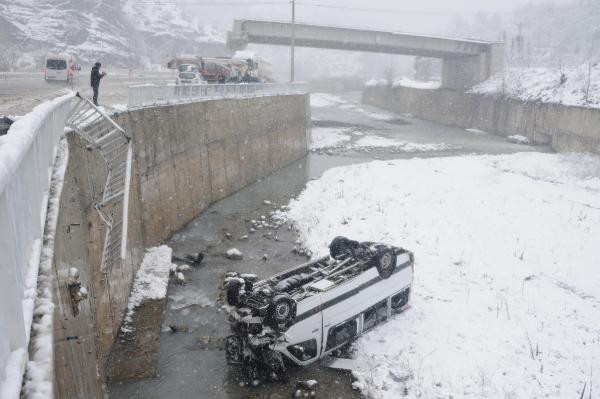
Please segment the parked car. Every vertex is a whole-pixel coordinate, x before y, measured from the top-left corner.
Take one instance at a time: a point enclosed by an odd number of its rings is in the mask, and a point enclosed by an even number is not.
[[[189,71],[179,72],[179,73],[176,79],[176,85],[191,85],[206,84],[206,81],[200,73],[196,70],[191,70]]]
[[[347,344],[376,325],[389,319],[393,313],[400,312],[407,308],[413,278],[414,258],[413,253],[402,248],[374,242],[360,242],[337,236],[330,244],[330,255],[298,266],[261,281],[252,275],[229,273],[225,282],[232,334],[226,338],[226,354],[228,363],[241,366],[249,380],[267,377],[279,379],[284,376],[286,365],[308,365],[328,355]]]

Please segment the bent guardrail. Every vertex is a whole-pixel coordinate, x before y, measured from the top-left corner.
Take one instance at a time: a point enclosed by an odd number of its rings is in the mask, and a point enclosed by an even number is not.
[[[69,94],[38,106],[31,112],[16,121],[10,128],[7,134],[0,138],[0,255],[0,334],[0,397],[19,398],[22,377],[26,361],[36,292],[37,277],[51,174],[59,141],[64,132],[65,122],[72,107],[73,94]]]
[[[235,98],[252,96],[275,95],[303,94],[308,92],[308,84],[304,83],[251,83],[247,84],[212,84],[190,85],[145,85],[129,86],[128,107],[136,107],[175,102],[197,100],[215,98]]]

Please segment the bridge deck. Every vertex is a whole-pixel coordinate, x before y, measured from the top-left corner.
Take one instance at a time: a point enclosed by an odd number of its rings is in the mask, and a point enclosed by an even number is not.
[[[462,40],[412,34],[388,32],[369,30],[302,24],[295,24],[295,45],[301,47],[307,47],[411,55],[441,58],[451,58],[478,55],[487,51],[491,42],[475,40]],[[251,20],[236,20],[233,31],[228,33],[228,45],[233,49],[242,49],[249,43],[277,45],[291,45],[292,23]]]

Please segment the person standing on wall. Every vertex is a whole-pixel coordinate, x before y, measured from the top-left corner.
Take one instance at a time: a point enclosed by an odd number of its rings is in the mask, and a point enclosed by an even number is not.
[[[101,64],[100,62],[96,62],[92,68],[91,73],[91,86],[93,90],[93,102],[97,107],[98,103],[97,101],[98,99],[98,95],[100,80],[107,74],[104,72],[100,73],[99,68],[100,70]]]

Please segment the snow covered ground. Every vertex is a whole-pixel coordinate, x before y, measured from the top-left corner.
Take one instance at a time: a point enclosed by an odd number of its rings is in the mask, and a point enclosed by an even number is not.
[[[543,102],[560,103],[568,105],[600,107],[600,65],[592,66],[590,70],[586,64],[576,68],[565,68],[562,72],[558,69],[546,68],[508,68],[504,73],[495,75],[473,88],[471,92],[486,94],[501,94],[528,101],[538,100]],[[563,77],[561,82],[561,72]]]
[[[290,203],[286,216],[294,221],[304,245],[317,254],[325,254],[331,237],[342,234],[360,240],[391,242],[414,251],[416,260],[411,308],[363,337],[356,344],[356,386],[365,394],[374,398],[422,397],[427,398],[579,398],[585,385],[587,399],[591,383],[595,392],[600,392],[600,271],[600,253],[597,249],[600,232],[600,158],[577,154],[518,153],[511,155],[494,155],[379,161],[336,168],[325,172],[320,179],[309,182],[304,192]]]

